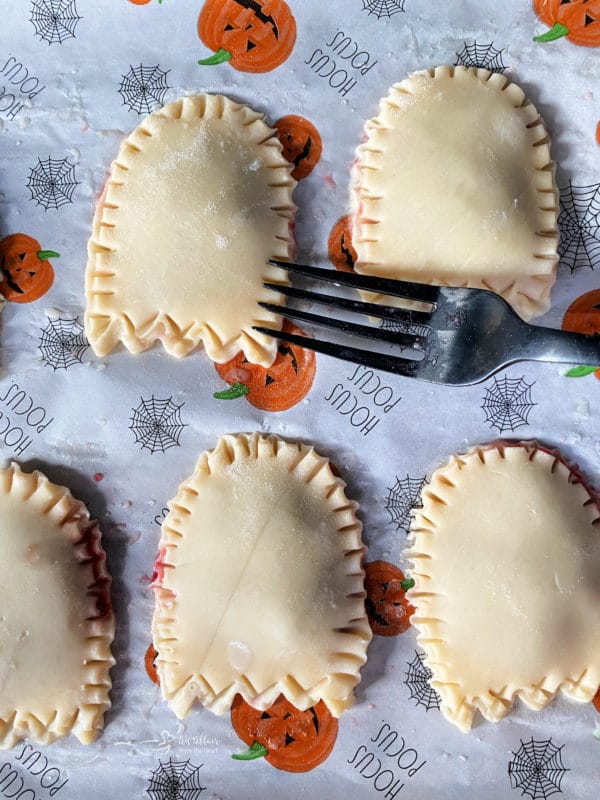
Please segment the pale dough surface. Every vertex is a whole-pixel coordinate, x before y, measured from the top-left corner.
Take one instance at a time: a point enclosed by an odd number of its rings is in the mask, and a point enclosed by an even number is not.
[[[510,711],[515,695],[535,710],[544,707],[560,689],[569,698],[584,702],[592,700],[600,683],[600,510],[578,478],[557,456],[530,443],[518,446],[491,446],[453,457],[447,465],[436,471],[423,493],[423,507],[416,513],[412,531],[414,541],[409,553],[416,585],[407,595],[417,610],[412,619],[433,674],[431,682],[441,696],[443,714],[463,731],[469,731],[476,708],[489,720],[496,722]]]
[[[108,579],[102,563],[97,567],[97,577],[103,579],[104,586],[97,585],[92,562],[97,556],[99,533],[95,528],[85,545],[80,544],[84,531],[90,527],[89,515],[83,506],[72,498],[68,491],[51,483],[39,473],[27,474],[14,465],[0,472],[0,553],[3,569],[0,600],[0,747],[11,747],[22,737],[46,744],[71,731],[85,744],[92,742],[102,729],[104,711],[109,708],[110,668],[114,662],[109,649],[115,631],[112,612],[98,619],[95,590],[108,591]]]
[[[260,114],[219,95],[200,95],[179,99],[148,117],[125,141],[111,169],[111,175],[97,209],[88,250],[86,331],[95,353],[105,355],[121,342],[132,352],[144,351],[159,339],[171,355],[185,356],[202,342],[213,361],[225,362],[242,349],[249,361],[269,366],[276,356],[277,342],[252,330],[253,325],[281,328],[281,319],[257,306],[259,299],[279,303],[283,297],[261,285],[266,279],[279,284],[287,282],[286,273],[266,263],[269,258],[288,259],[292,253],[293,189],[295,185],[277,139]]]
[[[185,717],[196,698],[217,714],[226,712],[238,692],[254,707],[267,709],[281,693],[303,711],[322,699],[336,717],[353,702],[353,693],[371,636],[364,606],[361,525],[355,516],[356,505],[345,497],[343,481],[333,475],[328,462],[309,447],[255,434],[222,436],[213,452],[202,454],[193,476],[183,484],[163,525],[153,628],[162,693],[179,718]]]
[[[557,192],[547,133],[538,113],[521,90],[502,76],[480,69],[442,67],[417,73],[393,87],[381,103],[379,115],[365,124],[367,140],[358,148],[358,158],[353,170],[355,219],[353,241],[358,257],[356,268],[358,272],[430,283],[490,288],[502,295],[526,320],[547,310],[557,267]]]

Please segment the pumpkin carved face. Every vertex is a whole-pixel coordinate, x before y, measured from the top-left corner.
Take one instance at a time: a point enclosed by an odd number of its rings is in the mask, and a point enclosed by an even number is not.
[[[415,609],[407,600],[405,594],[406,590],[403,585],[405,577],[402,571],[394,564],[384,561],[376,561],[365,564],[365,587],[366,595],[365,606],[370,624],[374,634],[388,637],[398,635],[406,631],[410,626],[410,618]]]
[[[296,24],[290,8],[284,0],[206,0],[198,19],[198,34],[206,46],[215,51],[215,55],[197,62],[202,65],[214,65],[229,61],[234,68],[244,72],[261,73],[273,70],[284,62],[292,51],[296,38]]]
[[[283,148],[283,157],[295,167],[291,174],[294,179],[298,181],[310,174],[320,159],[322,152],[322,141],[319,133],[315,126],[308,120],[300,116],[294,115],[288,115],[278,120],[274,126]]]
[[[357,255],[352,242],[352,217],[348,214],[338,219],[331,231],[328,241],[328,251],[329,259],[338,271],[355,272],[354,266],[357,259]]]
[[[54,279],[54,271],[48,259],[51,257],[55,258],[60,255],[53,251],[43,251],[39,242],[28,235],[18,233],[7,236],[0,243],[0,292],[6,300],[18,303],[28,303],[36,300],[43,296],[51,287]]]
[[[302,712],[281,695],[270,708],[263,712],[250,706],[240,695],[236,695],[231,710],[231,722],[237,734],[250,748],[248,753],[233,757],[242,760],[249,760],[262,757],[273,766],[284,771],[297,773],[310,771],[323,762],[330,754],[336,741],[338,730],[338,721],[331,713],[323,701]]]
[[[151,643],[146,652],[144,660],[146,672],[151,681],[159,686],[160,682],[156,666],[156,660],[159,653]]]
[[[295,405],[303,399],[312,387],[316,370],[316,360],[314,352],[286,342],[281,342],[274,364],[267,368],[248,362],[241,351],[234,358],[223,364],[215,364],[218,373],[228,384],[245,386],[248,390],[243,393],[249,402],[257,408],[268,411],[284,411]],[[286,321],[283,326],[283,332],[304,336],[303,331],[296,326]]]
[[[600,334],[600,290],[593,290],[577,298],[569,307],[564,316],[562,324],[562,330],[591,335],[594,334]],[[600,379],[600,368],[595,371],[596,377]],[[589,367],[589,372],[594,371]]]
[[[576,44],[591,47],[600,47],[600,0],[534,0],[534,9],[541,20],[550,26],[550,30],[539,36],[535,37],[535,41],[548,42],[564,37]]]

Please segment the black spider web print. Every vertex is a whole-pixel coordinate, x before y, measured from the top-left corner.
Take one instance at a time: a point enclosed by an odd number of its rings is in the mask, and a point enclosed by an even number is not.
[[[362,8],[367,11],[369,15],[374,15],[379,19],[384,18],[388,18],[400,12],[404,11],[405,0],[362,0]]]
[[[140,444],[142,449],[148,449],[152,455],[156,452],[165,452],[169,449],[180,445],[180,437],[186,425],[181,420],[180,411],[184,404],[176,404],[171,397],[162,400],[156,399],[153,395],[148,399],[140,398],[140,404],[133,411],[130,428],[134,434],[136,443]]]
[[[410,523],[411,513],[414,508],[420,507],[419,498],[423,487],[425,483],[425,478],[414,479],[407,475],[405,479],[400,479],[396,476],[396,482],[393,487],[388,488],[388,494],[385,507],[390,516],[390,521],[395,524],[397,530],[403,530],[407,532]]]
[[[154,109],[163,105],[166,95],[170,88],[166,80],[169,70],[164,70],[158,65],[151,67],[146,67],[141,64],[136,67],[130,66],[129,72],[123,76],[119,88],[119,92],[123,99],[123,104],[127,106],[129,110],[137,112],[138,114],[149,113]]]
[[[553,795],[562,793],[561,784],[568,769],[564,767],[562,760],[562,751],[564,746],[556,747],[551,740],[537,741],[532,738],[526,742],[521,741],[521,745],[517,752],[513,752],[513,759],[509,761],[508,770],[512,789],[521,789],[521,795],[529,797],[533,800],[546,800]]]
[[[89,345],[84,332],[84,327],[77,317],[73,318],[61,318],[55,319],[48,318],[48,325],[41,332],[41,336],[39,340],[39,348],[43,364],[50,367],[54,370],[65,369],[82,362]]]
[[[410,693],[410,699],[416,700],[416,705],[425,707],[426,711],[440,708],[441,698],[429,682],[432,677],[432,672],[424,663],[424,655],[415,650],[415,657],[412,662],[407,662],[408,668],[404,682],[409,689]]]
[[[423,348],[425,361],[432,361],[431,340],[431,329],[426,325],[408,322],[400,322],[396,320],[383,319],[380,324],[381,329],[390,331],[394,333],[409,334],[420,338],[419,347]],[[413,346],[407,346],[402,350],[408,355],[415,350]]]
[[[457,60],[454,65],[477,68],[483,68],[499,74],[503,73],[507,68],[502,57],[503,50],[499,50],[495,47],[493,42],[488,44],[480,44],[476,41],[470,44],[465,42],[462,49],[456,53]]]
[[[159,762],[159,766],[152,773],[146,791],[151,800],[196,800],[207,787],[201,785],[199,772],[203,764],[197,767],[188,760],[179,762],[171,759]]]
[[[492,385],[487,387],[483,399],[482,407],[486,415],[486,421],[500,432],[509,430],[513,432],[519,428],[529,424],[529,415],[536,403],[532,402],[531,390],[535,383],[528,384],[523,376],[517,379],[506,376],[494,377]]]
[[[31,14],[30,19],[35,29],[35,35],[49,44],[61,43],[70,38],[75,38],[75,33],[78,23],[81,18],[78,14],[76,0],[31,0]]]
[[[584,187],[576,187],[571,182],[560,192],[561,208],[558,219],[558,224],[560,231],[559,253],[561,258],[561,263],[569,267],[572,272],[585,267],[593,270],[600,265],[600,183]]]
[[[58,209],[67,204],[73,203],[73,195],[79,183],[76,179],[75,166],[66,159],[56,160],[49,157],[43,161],[39,158],[36,166],[31,168],[27,186],[31,194],[31,200],[44,207],[46,211],[50,209]]]
[[[425,325],[406,322],[401,322],[387,319],[383,319],[380,325],[380,328],[398,333],[406,333],[422,337],[426,339],[431,333],[431,329]]]

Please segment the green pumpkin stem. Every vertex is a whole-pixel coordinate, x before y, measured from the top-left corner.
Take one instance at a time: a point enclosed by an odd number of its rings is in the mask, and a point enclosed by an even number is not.
[[[400,582],[401,588],[405,591],[407,591],[411,589],[415,586],[415,580],[411,578],[407,578]]]
[[[557,21],[554,26],[544,34],[534,37],[534,41],[539,42],[549,42],[557,40],[569,34],[570,32],[569,28]]]
[[[58,252],[51,250],[40,250],[37,254],[38,259],[41,261],[45,261],[51,258],[58,258],[61,256]]]
[[[241,382],[235,382],[230,388],[214,393],[212,398],[220,400],[233,400],[248,395],[250,390],[248,386]]]
[[[231,60],[233,56],[231,52],[225,49],[221,48],[215,53],[211,56],[205,59],[199,60],[197,63],[201,65],[209,66],[218,65]]]
[[[254,741],[247,751],[240,753],[234,753],[231,757],[236,760],[249,761],[258,759],[267,756],[268,752],[267,748],[262,745],[258,741]]]
[[[565,376],[571,378],[576,378],[585,377],[597,371],[599,367],[583,365],[572,368],[567,373],[566,371]]]

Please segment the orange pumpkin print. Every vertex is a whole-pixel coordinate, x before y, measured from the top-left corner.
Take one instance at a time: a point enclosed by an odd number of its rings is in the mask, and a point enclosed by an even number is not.
[[[600,121],[599,121],[596,128],[596,142],[599,146],[600,144]]]
[[[294,179],[298,181],[304,178],[311,173],[321,157],[322,151],[322,141],[319,133],[315,126],[308,120],[300,116],[294,115],[287,115],[278,120],[274,126],[283,148],[283,157],[295,167],[291,174]]]
[[[274,363],[267,368],[248,362],[242,351],[224,364],[215,364],[217,372],[230,385],[244,388],[238,396],[244,395],[250,404],[262,410],[277,412],[287,410],[301,401],[311,389],[316,371],[316,360],[314,352],[286,342],[281,342]],[[283,327],[284,332],[304,336],[304,331],[285,320]]]
[[[351,215],[346,215],[339,218],[334,225],[331,231],[328,241],[328,257],[337,270],[348,272],[355,272],[354,268],[357,258],[357,254],[353,246],[352,239],[352,219]]]
[[[577,298],[568,308],[563,319],[562,330],[586,334],[600,334],[600,290],[593,290]],[[571,377],[583,376],[592,372],[600,379],[600,368],[596,369],[589,367],[577,367],[568,373]]]
[[[250,748],[246,753],[233,755],[238,760],[252,760],[264,757],[266,761],[276,768],[284,771],[297,773],[310,771],[325,761],[333,749],[338,734],[338,721],[331,713],[323,701],[302,712],[281,695],[270,708],[263,712],[250,706],[240,695],[236,695],[231,710],[231,722],[237,734]]]
[[[285,0],[206,0],[198,19],[198,35],[205,45],[214,51],[214,55],[199,61],[200,65],[213,65],[229,62],[234,68],[243,72],[262,73],[270,71],[281,65],[291,55],[296,39],[296,21]]]
[[[539,42],[549,42],[565,37],[575,44],[590,47],[600,47],[600,0],[534,0],[534,8],[539,18],[550,27],[549,31],[533,38]]]
[[[18,303],[27,303],[35,301],[41,297],[50,289],[54,280],[54,270],[48,259],[60,257],[57,252],[49,250],[42,250],[39,241],[25,234],[18,233],[7,236],[0,241],[0,292],[6,300]]]
[[[158,655],[158,652],[151,643],[145,654],[144,660],[146,672],[151,681],[159,686],[160,682],[156,666],[156,659]]]
[[[389,637],[398,635],[405,632],[410,626],[410,618],[415,610],[406,598],[406,580],[403,572],[394,564],[384,561],[376,561],[365,564],[365,588],[366,594],[365,607],[370,625],[374,634]]]
[[[596,710],[600,712],[600,689],[599,689],[592,701],[594,706]]]

